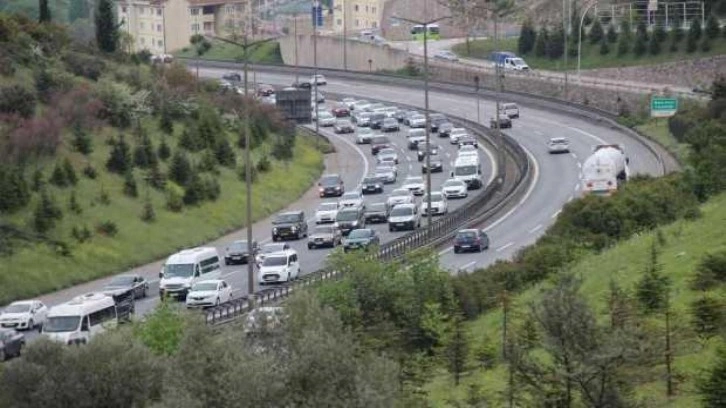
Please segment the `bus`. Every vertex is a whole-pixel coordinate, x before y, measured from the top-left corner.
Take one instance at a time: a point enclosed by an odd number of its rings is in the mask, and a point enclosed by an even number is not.
[[[440,29],[438,24],[432,24],[427,26],[427,32],[426,36],[427,40],[440,40]],[[412,39],[419,41],[424,41],[424,25],[416,25],[411,29]]]

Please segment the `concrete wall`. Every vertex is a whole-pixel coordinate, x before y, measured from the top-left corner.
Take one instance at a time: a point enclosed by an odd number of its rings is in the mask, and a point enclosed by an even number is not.
[[[404,51],[391,48],[387,46],[381,46],[355,41],[348,41],[346,45],[347,51],[347,69],[363,71],[394,70],[405,67],[408,56]],[[344,69],[343,55],[343,44],[341,38],[317,36],[317,56],[318,68]],[[314,66],[313,43],[313,37],[309,35],[297,35],[297,51],[298,57],[297,66]],[[295,65],[295,45],[296,41],[294,36],[288,36],[280,39],[280,49],[283,60],[286,65]]]

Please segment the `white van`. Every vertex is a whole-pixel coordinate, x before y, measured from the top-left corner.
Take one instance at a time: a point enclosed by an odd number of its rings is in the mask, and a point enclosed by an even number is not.
[[[519,118],[519,111],[518,107],[516,103],[504,103],[499,106],[500,111],[500,114],[505,114],[511,119],[515,118]]]
[[[160,279],[159,286],[159,294],[162,299],[165,295],[179,299],[185,299],[188,292],[193,284],[202,280],[219,279],[221,272],[220,257],[216,248],[210,247],[199,247],[197,248],[183,250],[169,257],[163,267],[159,275]]]
[[[298,278],[300,273],[300,267],[297,252],[291,249],[283,252],[272,253],[267,255],[259,268],[258,279],[259,284],[262,285],[269,283],[275,283],[288,282]]]
[[[467,184],[468,189],[476,189],[481,188],[483,184],[482,181],[480,163],[478,156],[474,156],[466,155],[467,156],[458,157],[454,163],[454,168],[451,174],[452,178],[463,181]]]
[[[67,344],[84,344],[90,341],[94,336],[114,327],[118,324],[118,320],[116,308],[113,298],[101,293],[89,293],[75,298],[69,302],[52,307],[49,312],[47,320],[43,327],[42,332],[49,339]]]

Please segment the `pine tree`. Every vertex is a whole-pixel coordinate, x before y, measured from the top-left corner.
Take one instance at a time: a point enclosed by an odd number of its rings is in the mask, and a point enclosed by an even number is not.
[[[155,189],[159,190],[163,190],[166,185],[166,176],[161,170],[158,164],[152,166],[149,170],[147,179],[149,184]]]
[[[609,24],[606,37],[607,37],[607,41],[610,43],[616,43],[616,42],[618,38],[618,34],[613,24]]]
[[[196,127],[188,124],[184,130],[179,138],[178,144],[179,146],[192,152],[200,151],[204,146]]]
[[[78,182],[78,177],[72,164],[68,158],[65,158],[63,164],[63,170],[65,174],[65,178],[69,185],[76,185]]]
[[[82,209],[79,203],[78,202],[75,190],[72,190],[69,199],[69,203],[68,207],[70,211],[76,214],[80,214],[82,213]]]
[[[540,29],[537,35],[534,47],[534,55],[538,57],[545,57],[547,52],[547,44],[549,40],[549,34],[547,28],[543,26]]]
[[[226,138],[222,138],[216,144],[214,153],[217,161],[220,165],[228,167],[234,168],[236,164],[236,157],[233,149],[229,142]]]
[[[678,26],[671,29],[669,37],[670,41],[669,51],[674,52],[678,51],[679,45],[683,38],[684,34],[682,29]]]
[[[719,23],[717,17],[712,13],[706,21],[705,33],[705,37],[709,39],[717,39],[720,34],[720,30]]]
[[[634,46],[633,47],[633,51],[636,56],[641,56],[646,53],[649,38],[648,37],[647,28],[644,20],[641,20],[637,26]]]
[[[589,34],[590,44],[596,44],[601,43],[604,36],[604,32],[599,18],[596,18],[590,30]]]
[[[699,388],[703,403],[703,407],[708,408],[723,408],[726,401],[726,347],[722,347],[718,349],[716,359],[708,373],[699,385]]]
[[[661,52],[661,48],[660,43],[657,39],[655,35],[652,35],[650,39],[648,45],[648,50],[651,55],[657,55]]]
[[[132,197],[138,197],[138,190],[136,181],[134,177],[133,170],[129,169],[125,174],[123,189],[123,193],[127,196]]]
[[[114,12],[114,3],[110,0],[99,0],[97,3],[97,8],[95,14],[95,20],[96,40],[98,48],[103,52],[112,53],[116,51],[118,45],[119,35],[118,28]]]
[[[45,182],[43,174],[41,170],[40,169],[36,169],[33,174],[32,178],[31,189],[36,192],[41,190],[45,184]],[[4,195],[5,194],[0,194],[0,200],[2,195]],[[2,207],[0,204],[0,209],[2,209]]]
[[[144,205],[143,210],[141,216],[142,221],[149,223],[151,223],[155,221],[156,220],[156,216],[155,211],[152,204],[150,200],[147,200]]]
[[[662,310],[666,302],[667,291],[669,291],[670,281],[667,276],[662,275],[662,266],[659,262],[659,252],[654,241],[650,248],[649,258],[644,271],[643,275],[637,285],[636,293],[639,302],[646,313],[649,313]]]
[[[688,53],[692,53],[696,51],[698,47],[698,41],[695,37],[691,35],[689,30],[689,34],[686,41],[686,52]]]
[[[40,199],[35,208],[33,215],[33,226],[36,231],[40,233],[46,232],[54,227],[57,220],[62,219],[62,212],[61,210],[50,195],[47,190],[43,190],[40,195]]]
[[[461,375],[465,368],[468,350],[468,342],[466,336],[466,331],[462,316],[455,316],[452,323],[451,332],[445,347],[445,353],[449,372],[453,375],[455,387],[459,385]]]
[[[659,43],[663,43],[668,37],[668,34],[663,26],[658,24],[658,26],[657,24],[653,30],[653,32],[652,37],[656,39]]]
[[[0,212],[13,212],[26,206],[30,200],[30,192],[23,172],[21,168],[17,166],[6,166],[0,165]]]
[[[621,23],[620,30],[617,53],[618,56],[624,56],[630,52],[630,44],[632,37],[631,28],[630,24],[627,19],[623,19]]]
[[[186,185],[183,201],[185,205],[194,205],[199,203],[203,201],[206,197],[205,185],[198,173],[193,173],[191,176],[187,186]]]
[[[692,19],[688,32],[688,36],[689,38],[693,38],[697,41],[701,39],[702,35],[702,27],[700,18],[696,17]]]
[[[90,17],[89,5],[87,0],[71,0],[69,5],[68,16],[69,23],[72,23],[78,19],[86,19]]]
[[[601,41],[600,46],[600,51],[599,49],[600,55],[606,55],[610,53],[610,48],[608,44],[608,40],[605,38],[604,37]]]
[[[705,36],[701,42],[701,47],[700,47],[702,52],[708,52],[711,50],[711,46],[710,39],[706,37]]]
[[[147,168],[151,166],[154,162],[158,161],[154,148],[153,144],[147,134],[144,133],[141,137],[139,142],[134,149],[134,162],[136,166],[143,168]]]
[[[159,127],[161,131],[169,135],[173,134],[174,128],[173,122],[170,110],[164,106],[160,113],[160,118]]]
[[[186,186],[189,182],[192,176],[192,169],[189,160],[185,154],[178,150],[173,156],[169,168],[169,178],[181,186]]]
[[[547,57],[551,59],[557,59],[561,58],[564,54],[564,35],[565,35],[563,27],[557,26],[550,36],[546,46],[547,50]]]
[[[51,22],[51,12],[49,7],[48,0],[39,0],[39,22],[42,23],[47,23]]]
[[[525,55],[533,50],[536,39],[537,34],[534,28],[534,24],[530,18],[527,18],[523,23],[521,29],[520,36],[518,40],[518,49],[520,54]]]
[[[50,182],[54,185],[58,187],[64,187],[68,186],[69,182],[67,179],[67,174],[64,168],[61,163],[57,162],[56,163],[50,178]]]
[[[127,144],[123,135],[121,135],[117,141],[112,141],[112,147],[109,158],[106,164],[107,169],[118,174],[125,174],[132,166],[129,145]]]
[[[72,143],[74,148],[79,152],[84,155],[88,155],[93,151],[92,144],[92,140],[90,137],[80,124],[76,123],[73,127],[73,139]]]

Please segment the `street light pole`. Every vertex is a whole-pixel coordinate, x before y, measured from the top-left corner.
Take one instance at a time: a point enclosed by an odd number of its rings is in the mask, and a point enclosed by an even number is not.
[[[293,13],[294,27],[294,37],[295,45],[294,43],[295,65],[295,82],[299,84],[299,74],[298,51],[298,45],[297,22],[297,13]]]
[[[313,101],[315,105],[315,131],[316,137],[320,135],[319,128],[319,106],[317,96],[318,98],[318,78],[317,45],[317,30],[318,26],[317,15],[317,9],[313,14],[313,30],[314,28],[313,37],[314,59],[314,77],[313,90],[314,88],[313,97]],[[314,3],[314,7],[321,7],[319,2]],[[316,138],[316,144],[317,142],[317,137]]]
[[[479,90],[480,84],[480,79],[478,75],[474,77],[475,86],[476,98],[477,119],[477,123],[481,125],[480,108]]]
[[[592,3],[587,6],[583,12],[581,17],[580,22],[578,29],[578,37],[579,35],[578,44],[577,69],[577,76],[578,86],[581,86],[581,56],[582,34],[582,27],[584,23],[584,19],[588,12],[593,6],[597,5],[597,1],[593,1]]]
[[[568,29],[567,21],[569,18],[569,14],[567,8],[568,0],[563,0],[563,22],[564,44],[564,96],[566,100],[568,97],[568,33]]]
[[[342,36],[343,44],[343,66],[344,71],[347,71],[347,12],[346,14],[347,6],[347,1],[344,0],[341,5],[342,9],[343,17],[343,38]]]

